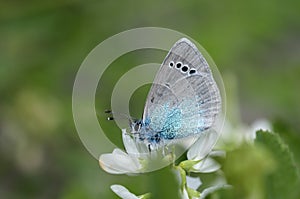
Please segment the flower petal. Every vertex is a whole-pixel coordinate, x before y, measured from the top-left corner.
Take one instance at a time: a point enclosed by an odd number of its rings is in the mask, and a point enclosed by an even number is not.
[[[122,150],[118,148],[117,148],[113,150],[112,154],[126,156],[127,156],[129,155]]]
[[[127,153],[132,154],[137,154],[138,152],[134,139],[126,132],[126,129],[122,129],[122,135],[123,143]]]
[[[111,187],[112,191],[116,193],[117,195],[123,199],[139,199],[139,197],[138,197],[132,193],[131,192],[130,193],[128,189],[121,185],[111,185]]]
[[[196,177],[186,176],[186,182],[188,187],[193,189],[196,190],[199,188],[202,183],[199,177]]]
[[[182,195],[182,199],[189,199],[189,197],[186,189],[183,189]]]
[[[221,189],[228,189],[233,187],[230,185],[217,185],[215,186],[209,187],[203,190],[203,191],[200,196],[200,199],[205,199],[205,197],[214,192]]]
[[[199,138],[192,146],[189,150],[187,154],[187,158],[190,160],[200,160],[204,158],[212,149],[217,140],[218,134],[216,131],[212,130],[211,130],[203,133]]]
[[[116,154],[121,155],[127,158],[128,159],[130,158],[132,162],[135,166],[137,168],[141,168],[141,165],[138,159],[139,158],[136,158],[132,156],[129,155],[120,149],[116,148],[117,149],[114,149],[112,154]]]
[[[114,174],[136,173],[141,169],[141,165],[139,164],[138,159],[133,158],[119,149],[115,149],[112,154],[102,154],[100,157],[99,161],[100,165],[106,172]]]
[[[260,130],[263,130],[272,132],[272,124],[266,119],[263,118],[256,120],[252,123],[250,127],[253,132]]]
[[[207,173],[213,172],[218,170],[219,168],[220,170],[221,165],[211,158],[207,158],[197,164],[193,166],[193,168],[192,172]]]
[[[209,154],[209,157],[218,157],[225,158],[226,156],[226,152],[222,150],[213,150],[215,151],[211,151]]]
[[[140,157],[144,155],[148,155],[149,153],[148,147],[147,147],[145,143],[141,142],[137,142],[134,138],[130,137],[132,136],[126,132],[126,129],[122,129],[122,135],[123,143],[127,153],[136,157]]]

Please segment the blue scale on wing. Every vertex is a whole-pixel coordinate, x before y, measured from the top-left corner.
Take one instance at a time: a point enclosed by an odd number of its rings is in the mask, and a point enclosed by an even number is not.
[[[160,133],[162,138],[167,139],[171,139],[175,138],[179,129],[182,128],[182,121],[181,123],[182,117],[181,111],[180,109],[176,107],[172,107],[167,103],[165,104],[157,107],[153,109],[153,111],[149,117],[150,122],[149,127],[150,127],[152,131]]]
[[[221,101],[219,92],[214,82],[211,78],[204,75],[193,75],[180,80],[175,83],[171,88],[171,89],[174,94],[178,99],[179,103],[178,107],[182,113],[182,117],[181,121],[182,125],[177,134],[176,138],[180,138],[198,134],[211,127],[220,111],[221,107]]]
[[[186,99],[181,102],[178,107],[178,110],[180,110],[181,114],[180,124],[180,128],[177,128],[176,135],[173,139],[177,139],[186,137],[197,134],[205,130],[205,121],[201,117],[199,113],[195,112],[194,113],[196,105],[197,106],[194,100],[188,99]]]

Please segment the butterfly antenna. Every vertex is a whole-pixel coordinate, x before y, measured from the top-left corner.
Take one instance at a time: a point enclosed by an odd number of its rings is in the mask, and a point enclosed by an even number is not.
[[[130,123],[131,121],[131,124],[134,120],[134,119],[127,115],[123,113],[115,112],[114,112],[111,110],[108,109],[104,111],[104,113],[113,115],[115,116],[111,116],[107,117],[107,120],[111,121],[117,119],[128,119]]]

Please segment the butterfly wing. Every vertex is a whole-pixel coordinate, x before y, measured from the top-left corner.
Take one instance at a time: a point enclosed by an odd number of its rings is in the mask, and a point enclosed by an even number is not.
[[[216,84],[212,78],[200,74],[196,74],[187,77],[176,82],[172,88],[176,96],[180,96],[180,102],[178,107],[181,111],[181,119],[180,117],[181,128],[177,129],[177,133],[175,138],[181,138],[199,133],[205,130],[210,128],[214,123],[218,114],[220,113],[221,107],[221,99],[218,88]]]
[[[181,67],[182,66],[185,65],[189,66],[190,69],[194,69],[199,73],[204,73],[211,76],[211,72],[209,66],[207,62],[203,56],[192,42],[185,38],[181,39],[175,43],[167,55],[160,68],[154,80],[154,83],[167,83],[170,85],[174,84],[174,83],[182,78],[186,77],[189,73],[178,73],[174,71],[170,70],[170,68],[177,68],[176,63],[182,63]],[[168,65],[171,63],[175,64],[172,66]]]
[[[193,43],[184,38],[176,42],[164,60],[155,78],[147,98],[143,116],[143,121],[148,122],[153,131],[162,132],[165,139],[173,139],[185,137],[199,133],[207,129],[212,126],[221,108],[221,99],[219,90],[212,76],[209,66],[205,59]]]

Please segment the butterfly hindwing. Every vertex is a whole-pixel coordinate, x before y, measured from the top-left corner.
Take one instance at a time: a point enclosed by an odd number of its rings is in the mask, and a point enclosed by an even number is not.
[[[143,116],[144,123],[146,120],[150,121],[149,125],[151,129],[165,133],[164,137],[168,139],[173,139],[185,137],[199,133],[212,126],[218,113],[220,112],[221,106],[221,99],[219,91],[210,71],[208,64],[205,59],[193,43],[186,39],[182,39],[174,44],[161,66],[156,76],[147,98]]]
[[[207,78],[206,76],[196,75],[192,75],[177,82],[176,82],[172,88],[175,92],[175,96],[182,96],[180,100],[181,102],[179,105],[182,115],[181,121],[182,127],[178,132],[177,138],[185,137],[199,133],[211,127],[220,111],[221,107],[221,100],[220,95],[215,83],[213,82],[211,78]]]

